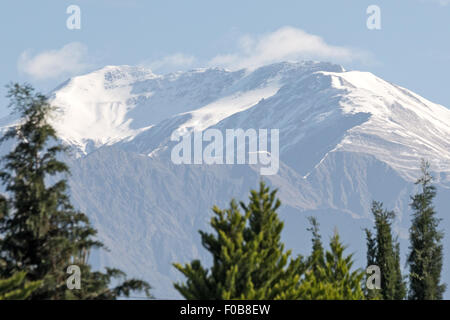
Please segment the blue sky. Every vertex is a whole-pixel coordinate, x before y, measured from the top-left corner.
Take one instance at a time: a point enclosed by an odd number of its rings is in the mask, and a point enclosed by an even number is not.
[[[156,74],[208,66],[219,66],[234,69],[242,67],[253,68],[263,64],[284,60],[314,59],[341,63],[345,68],[369,71],[387,80],[412,90],[432,101],[450,107],[450,0],[340,0],[290,1],[240,0],[214,1],[208,0],[172,1],[118,0],[27,1],[15,0],[1,3],[0,24],[0,117],[7,114],[4,85],[12,81],[29,82],[42,91],[47,92],[69,77],[88,72],[106,65],[140,65],[152,68]],[[69,5],[78,5],[81,10],[81,30],[70,30],[65,26],[69,15],[65,12]],[[381,30],[368,30],[366,23],[369,16],[366,12],[369,5],[379,5],[381,16]]]

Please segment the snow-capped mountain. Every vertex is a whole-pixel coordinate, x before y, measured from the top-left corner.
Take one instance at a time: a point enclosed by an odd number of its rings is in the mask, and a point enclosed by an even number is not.
[[[368,72],[348,71],[337,65],[315,62],[273,64],[251,71],[244,70],[202,69],[156,76],[150,70],[127,66],[108,66],[100,70],[68,80],[52,93],[52,102],[60,108],[52,121],[61,139],[77,151],[68,159],[72,170],[71,187],[74,203],[89,215],[110,252],[102,252],[94,256],[95,264],[119,266],[131,275],[146,278],[153,286],[155,296],[162,298],[177,297],[171,283],[181,277],[170,265],[174,262],[186,262],[195,258],[208,259],[206,252],[201,247],[197,229],[207,229],[212,205],[226,206],[231,198],[246,200],[250,188],[255,188],[261,176],[256,165],[176,165],[171,160],[171,151],[176,142],[170,140],[175,133],[199,132],[209,129],[279,129],[280,169],[277,174],[262,177],[278,189],[282,202],[281,217],[286,220],[284,234],[287,247],[306,254],[310,249],[309,235],[306,231],[307,216],[316,215],[322,225],[325,239],[336,225],[352,251],[357,251],[358,265],[364,266],[365,242],[362,228],[370,225],[369,207],[372,200],[378,200],[397,212],[396,230],[401,240],[403,258],[407,251],[407,232],[410,220],[409,197],[416,189],[413,183],[418,176],[421,157],[429,160],[438,186],[437,208],[444,219],[443,226],[450,233],[450,218],[447,211],[450,206],[450,110],[427,100],[408,90],[385,81]],[[447,272],[443,281],[449,281]]]
[[[154,74],[148,69],[126,66],[108,66],[92,73],[71,79],[59,87],[53,94],[53,101],[61,110],[53,122],[61,138],[84,154],[101,146],[135,140],[154,140],[154,131],[163,126],[172,130],[201,130],[218,125],[223,128],[282,128],[283,139],[282,152],[296,151],[298,144],[307,143],[316,132],[328,128],[329,132],[320,132],[341,139],[331,148],[323,147],[324,151],[350,151],[367,153],[375,156],[406,175],[417,168],[417,159],[423,157],[431,160],[440,172],[449,172],[450,164],[449,132],[450,114],[447,108],[432,103],[408,90],[387,82],[367,72],[346,71],[340,66],[324,63],[283,63],[267,66],[250,73],[243,70],[232,72],[221,69],[203,69],[160,76]],[[314,152],[321,159],[309,159],[310,165],[316,165],[327,152]],[[320,144],[329,145],[330,140],[315,136]],[[306,162],[304,157],[292,161]],[[175,121],[175,125],[167,127],[167,123]],[[150,145],[147,153],[154,151]],[[340,128],[330,129],[334,125]]]

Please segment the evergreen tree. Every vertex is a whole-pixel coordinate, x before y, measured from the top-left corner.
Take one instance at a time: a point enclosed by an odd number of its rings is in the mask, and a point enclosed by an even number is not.
[[[406,277],[401,274],[400,262],[401,264],[400,253],[400,245],[398,241],[396,240],[394,251],[394,265],[399,266],[395,269],[397,274],[395,287],[396,289],[396,299],[399,300],[407,298],[407,290]]]
[[[376,265],[377,248],[376,244],[376,240],[373,235],[373,234],[370,229],[365,229],[366,236],[367,252],[367,266],[374,265]]]
[[[18,272],[11,277],[6,279],[0,279],[0,300],[23,300],[28,298],[34,290],[35,290],[41,285],[41,281],[31,282],[26,282],[25,277],[26,276],[25,272]]]
[[[315,275],[317,278],[319,275],[318,267],[325,267],[325,262],[324,255],[325,255],[319,230],[319,224],[315,217],[309,217],[308,219],[312,227],[306,229],[312,233],[312,252],[308,260],[308,267]]]
[[[441,242],[444,233],[438,230],[440,219],[436,217],[436,213],[433,206],[433,200],[436,195],[436,189],[432,182],[432,177],[429,171],[429,163],[423,160],[421,167],[422,176],[415,183],[420,186],[420,190],[415,196],[411,197],[412,201],[411,205],[413,212],[412,224],[410,228],[410,252],[407,262],[410,268],[409,283],[409,299],[416,300],[433,300],[442,299],[446,285],[441,283],[441,274],[443,263],[443,246]]]
[[[367,267],[371,266],[372,265],[377,265],[376,258],[377,253],[376,240],[372,233],[370,229],[365,229],[366,236],[367,254]],[[382,296],[378,289],[370,289],[366,287],[368,286],[364,286],[366,298],[370,300],[377,300],[382,299]],[[371,275],[366,275],[366,284],[368,279]]]
[[[187,277],[187,282],[183,284],[175,283],[175,287],[186,299],[298,299],[298,285],[303,264],[301,256],[296,259],[289,259],[290,251],[285,251],[280,239],[283,226],[276,212],[280,205],[280,201],[276,197],[276,190],[269,193],[269,188],[261,181],[259,191],[251,191],[250,202],[247,206],[241,202],[241,208],[245,213],[241,213],[235,201],[231,202],[229,210],[221,210],[215,206],[213,209],[215,215],[211,220],[211,225],[217,234],[210,234],[200,231],[203,246],[213,255],[213,265],[209,270],[205,269],[198,260],[184,266],[175,263],[175,267]]]
[[[313,250],[312,254],[309,258],[308,268],[300,284],[300,293],[299,298],[305,300],[361,300],[365,298],[361,287],[361,283],[364,273],[360,270],[352,271],[353,261],[353,254],[344,256],[345,247],[341,242],[337,232],[336,231],[330,242],[330,250],[324,252],[319,233],[319,225],[315,218],[309,218],[312,226],[309,230],[313,232]]]
[[[401,273],[400,264],[400,260],[399,245],[397,240],[392,237],[392,223],[395,217],[395,212],[383,209],[383,203],[373,201],[371,210],[375,220],[375,227],[376,233],[374,239],[370,230],[366,230],[367,242],[367,250],[368,266],[373,265],[377,265],[380,269],[381,283],[380,296],[373,290],[368,290],[368,298],[379,298],[387,300],[401,300],[405,298],[406,294],[406,287]]]
[[[19,124],[9,129],[1,140],[14,139],[15,148],[3,158],[4,170],[0,173],[0,177],[6,187],[8,198],[0,196],[0,259],[4,261],[4,265],[0,267],[0,277],[10,277],[21,271],[26,272],[26,280],[32,282],[42,280],[42,285],[30,294],[32,299],[116,299],[120,294],[127,295],[132,290],[141,289],[148,293],[149,284],[138,280],[129,280],[112,289],[108,288],[113,278],[123,275],[119,270],[109,269],[104,273],[91,271],[88,261],[89,254],[92,249],[103,247],[101,243],[94,239],[96,231],[90,224],[86,215],[74,209],[70,202],[65,176],[70,173],[66,164],[58,160],[57,156],[66,150],[58,141],[54,130],[48,120],[55,110],[48,102],[45,96],[35,92],[31,86],[15,84],[10,86],[8,96],[11,100],[11,105],[21,118]],[[81,270],[81,290],[68,290],[66,283],[67,275],[66,270],[69,265],[78,265]],[[49,184],[49,178],[57,180],[54,184]]]

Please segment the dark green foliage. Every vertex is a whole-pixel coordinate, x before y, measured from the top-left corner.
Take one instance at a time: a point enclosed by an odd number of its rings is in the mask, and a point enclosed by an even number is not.
[[[102,247],[101,243],[94,239],[96,231],[90,224],[86,215],[74,209],[69,200],[66,178],[69,172],[67,165],[57,159],[57,155],[65,151],[65,147],[58,143],[55,131],[47,121],[55,110],[47,101],[45,96],[34,92],[30,86],[14,84],[9,89],[9,96],[13,109],[21,118],[20,124],[8,130],[1,141],[13,139],[16,144],[13,150],[3,158],[4,170],[0,172],[0,177],[6,187],[8,198],[0,196],[0,260],[5,261],[0,268],[0,277],[9,277],[20,271],[26,272],[26,280],[31,281],[42,280],[42,285],[30,295],[32,299],[67,299],[72,298],[89,299],[93,298],[114,299],[121,294],[127,295],[130,289],[141,289],[148,292],[149,287],[145,282],[133,280],[113,289],[108,288],[112,279],[122,274],[118,270],[108,269],[107,273],[93,272],[87,262],[91,250]],[[82,290],[68,290],[66,284],[67,275],[66,270],[69,265],[78,265],[81,269]],[[50,176],[57,181],[49,186],[48,180]]]
[[[316,275],[314,276],[319,276],[318,267],[324,267],[325,265],[324,251],[319,230],[319,224],[315,217],[309,217],[308,219],[312,227],[306,229],[312,233],[312,252],[308,260],[308,266],[311,271]]]
[[[120,297],[129,297],[132,292],[144,292],[145,296],[149,298],[151,297],[149,290],[151,289],[146,282],[135,279],[125,279],[126,275],[120,270],[112,268],[106,268],[106,272],[92,271],[88,264],[84,264],[81,266],[81,272],[82,276],[81,281],[81,290],[66,290],[64,299],[103,300],[115,300]],[[119,285],[111,288],[111,281],[117,282],[122,281]]]
[[[406,295],[406,286],[401,273],[400,264],[400,258],[399,245],[397,240],[392,237],[392,223],[395,217],[395,212],[383,209],[383,203],[373,201],[371,210],[375,220],[375,236],[373,237],[370,230],[366,230],[367,244],[367,266],[376,265],[380,268],[381,276],[381,288],[379,293],[376,289],[366,291],[367,297],[371,299],[400,300],[404,299]]]
[[[377,265],[376,261],[377,251],[376,240],[373,235],[371,231],[369,229],[365,229],[366,236],[367,254],[366,253],[367,259],[367,267],[373,265]],[[383,298],[379,289],[370,289],[366,287],[368,286],[364,286],[366,298],[370,300],[378,300]],[[371,275],[367,274],[366,277],[366,284]]]
[[[432,184],[432,177],[429,171],[429,163],[423,161],[421,166],[422,176],[417,180],[416,185],[419,185],[421,189],[417,194],[411,197],[412,201],[411,205],[413,212],[412,224],[410,230],[410,251],[407,263],[410,269],[410,274],[409,299],[416,300],[433,300],[442,299],[446,285],[441,283],[441,274],[443,263],[443,246],[441,242],[443,237],[443,232],[438,230],[440,219],[436,217],[436,213],[433,206],[433,200],[436,195],[436,188]]]
[[[366,236],[367,252],[367,266],[374,265],[376,265],[377,247],[376,243],[376,239],[374,238],[373,234],[369,229],[365,229]]]
[[[211,220],[211,225],[217,234],[210,234],[200,231],[203,246],[213,255],[213,265],[209,270],[202,267],[200,261],[196,260],[184,266],[175,263],[176,268],[186,276],[187,280],[186,284],[175,284],[175,287],[186,299],[298,299],[298,285],[302,267],[302,258],[290,259],[290,251],[285,251],[280,239],[283,223],[279,220],[276,210],[280,207],[280,202],[276,197],[276,191],[269,192],[269,188],[261,181],[260,191],[251,191],[250,201],[249,205],[240,204],[244,213],[241,213],[236,203],[232,201],[228,210],[221,210],[215,206],[213,209],[215,215]]]

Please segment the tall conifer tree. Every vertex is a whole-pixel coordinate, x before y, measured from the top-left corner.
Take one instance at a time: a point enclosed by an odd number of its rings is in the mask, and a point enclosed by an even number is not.
[[[377,251],[376,240],[371,230],[365,228],[366,238],[367,251],[366,255],[367,263],[367,267],[374,265],[377,265],[376,259]],[[382,299],[382,295],[379,289],[374,288],[370,289],[367,286],[367,282],[371,275],[366,274],[366,285],[364,286],[365,294],[366,298],[370,300],[377,300]]]
[[[412,225],[410,229],[410,253],[407,261],[410,269],[409,294],[409,299],[414,300],[435,300],[442,299],[446,285],[441,283],[441,274],[443,263],[443,246],[442,244],[443,232],[438,230],[440,219],[436,217],[436,213],[433,204],[433,200],[436,195],[436,189],[432,182],[432,177],[429,171],[430,164],[423,160],[421,167],[421,176],[415,183],[420,187],[420,191],[415,195],[411,197],[412,201],[411,205],[413,212]]]
[[[20,116],[20,122],[7,131],[1,141],[12,139],[15,144],[14,149],[3,158],[4,170],[0,172],[0,177],[6,187],[8,198],[0,196],[0,260],[4,262],[0,269],[0,277],[4,278],[12,276],[18,272],[25,272],[27,281],[42,281],[42,285],[31,293],[31,299],[114,299],[121,295],[127,295],[134,289],[148,291],[149,287],[147,283],[137,280],[129,280],[112,289],[108,288],[112,279],[124,275],[121,271],[114,269],[107,269],[107,273],[93,272],[88,263],[89,252],[93,249],[102,247],[102,243],[94,239],[96,231],[91,225],[86,215],[74,209],[70,202],[65,176],[70,172],[67,166],[56,157],[67,149],[57,141],[56,132],[48,121],[55,110],[48,102],[45,96],[35,92],[31,86],[15,84],[10,87],[8,96],[15,113]],[[81,290],[69,290],[66,285],[68,265],[78,265],[81,270]],[[51,177],[57,181],[52,184],[48,183]]]
[[[380,295],[370,290],[368,293],[368,298],[380,298],[388,300],[403,300],[406,296],[406,287],[401,273],[400,262],[399,244],[392,234],[392,223],[395,217],[395,213],[384,209],[381,202],[373,201],[371,210],[375,220],[375,235],[373,238],[370,230],[366,230],[367,242],[367,250],[368,266],[373,265],[377,265],[380,269],[381,275],[381,284]]]

